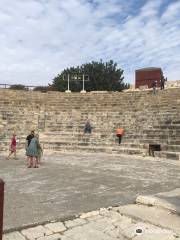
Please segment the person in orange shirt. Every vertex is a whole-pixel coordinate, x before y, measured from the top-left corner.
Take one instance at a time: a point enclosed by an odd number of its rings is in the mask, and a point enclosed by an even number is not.
[[[124,129],[122,128],[117,128],[116,131],[116,135],[119,139],[119,146],[121,144],[122,136],[124,133]]]

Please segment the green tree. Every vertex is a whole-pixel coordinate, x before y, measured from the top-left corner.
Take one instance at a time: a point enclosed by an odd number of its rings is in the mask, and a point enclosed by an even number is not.
[[[89,81],[85,82],[85,90],[88,91],[104,91],[102,90],[111,91],[121,91],[124,89],[129,88],[129,84],[124,83],[123,70],[119,68],[117,68],[117,63],[115,63],[111,60],[105,63],[101,61],[97,62],[93,61],[94,62],[84,64],[80,66],[68,68],[63,70],[58,76],[53,79],[53,82],[51,86],[53,90],[63,91],[67,90],[67,76],[68,74],[73,75],[71,74],[83,75],[81,74],[89,75]],[[76,92],[82,90],[82,81],[74,80],[75,81],[70,81],[70,90]],[[64,78],[65,76],[66,80]]]
[[[47,92],[52,90],[53,89],[49,86],[38,86],[34,88],[33,91]]]
[[[27,90],[29,89],[25,86],[20,84],[14,84],[16,85],[12,85],[11,84],[10,89],[17,90]]]

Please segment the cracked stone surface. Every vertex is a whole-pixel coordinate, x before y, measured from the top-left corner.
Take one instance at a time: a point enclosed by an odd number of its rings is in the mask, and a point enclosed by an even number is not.
[[[44,154],[42,165],[39,169],[28,169],[26,166],[26,157],[22,156],[17,160],[6,160],[4,156],[0,156],[0,176],[5,182],[5,209],[4,228],[5,230],[35,223],[42,223],[46,224],[50,221],[66,218],[84,212],[89,212],[103,207],[112,206],[120,206],[126,204],[133,203],[137,195],[146,195],[169,191],[179,187],[180,183],[180,166],[178,162],[161,160],[157,161],[154,159],[114,155],[94,153],[94,154],[76,153],[70,154],[48,155]],[[85,224],[80,227],[81,221],[74,223],[77,228],[86,226],[86,232],[91,232],[90,225]],[[95,210],[90,221],[100,221],[102,216],[97,215]],[[111,238],[117,234],[117,229],[111,229]],[[69,239],[68,234],[64,234],[64,239]],[[83,215],[81,219],[85,219],[89,216]],[[123,226],[125,223],[120,223],[116,226]],[[52,234],[61,234],[57,231]],[[107,233],[103,232],[102,238]],[[47,235],[46,239],[50,239]]]
[[[85,218],[85,213],[78,217],[80,218],[75,218],[68,221],[62,222],[53,222],[45,225],[41,225],[27,229],[23,230],[20,232],[14,232],[3,235],[3,240],[68,240],[128,240],[132,239],[137,240],[156,240],[154,239],[163,240],[171,240],[180,239],[180,235],[177,234],[176,230],[167,228],[163,228],[162,226],[157,226],[152,223],[146,223],[141,221],[134,218],[128,217],[120,213],[119,209],[117,207],[109,209],[103,209],[97,210],[98,213],[95,217],[94,212],[88,212]],[[67,222],[72,222],[68,226]],[[123,206],[126,208],[128,206]],[[81,217],[83,215],[83,220]],[[173,223],[173,216],[172,221]]]

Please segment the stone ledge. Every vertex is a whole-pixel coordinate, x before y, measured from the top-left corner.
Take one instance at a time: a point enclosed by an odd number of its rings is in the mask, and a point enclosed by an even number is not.
[[[180,215],[180,188],[178,188],[172,191],[163,193],[159,193],[154,195],[145,196],[141,195],[136,198],[136,203],[137,203],[150,206],[155,206],[166,209],[167,210],[173,213]]]

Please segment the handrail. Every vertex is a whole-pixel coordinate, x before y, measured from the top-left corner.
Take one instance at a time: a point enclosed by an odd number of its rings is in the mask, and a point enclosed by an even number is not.
[[[46,88],[49,86],[44,86],[40,85],[42,86],[38,85],[35,86],[31,85],[17,84],[12,84],[0,83],[0,89],[9,89],[14,86],[21,86],[24,88],[22,90],[33,90],[33,89],[38,87],[42,88]],[[14,90],[19,90],[21,89],[16,88],[18,89],[14,88]]]

